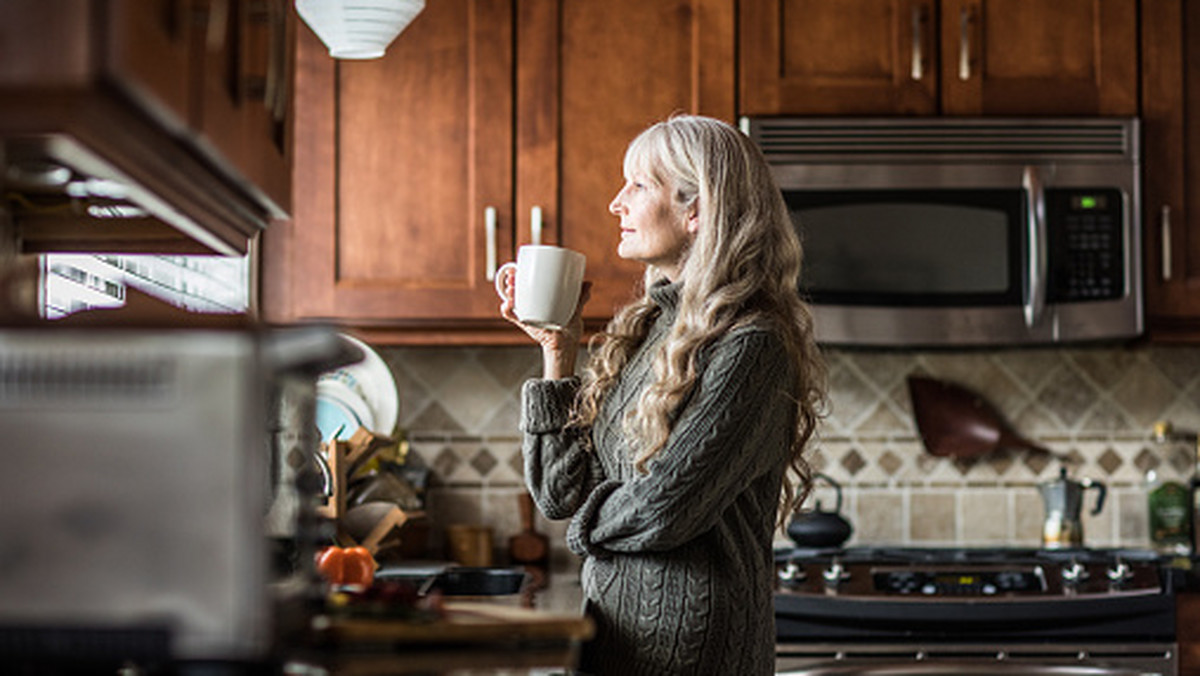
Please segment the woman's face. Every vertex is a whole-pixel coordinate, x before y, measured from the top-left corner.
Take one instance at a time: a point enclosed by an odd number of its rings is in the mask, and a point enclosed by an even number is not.
[[[621,238],[617,253],[622,259],[635,260],[658,267],[672,280],[676,280],[683,256],[692,240],[698,226],[698,220],[694,214],[678,210],[672,202],[670,186],[660,184],[645,171],[634,171],[627,174],[625,184],[610,204],[609,211],[620,218]]]

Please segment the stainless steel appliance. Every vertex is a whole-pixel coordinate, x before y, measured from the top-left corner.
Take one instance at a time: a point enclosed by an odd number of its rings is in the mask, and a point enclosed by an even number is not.
[[[0,661],[9,666],[66,659],[91,664],[138,665],[216,660],[253,662],[268,657],[276,628],[272,595],[268,592],[269,550],[264,521],[271,498],[269,404],[279,380],[315,382],[317,372],[352,360],[352,354],[332,330],[316,327],[268,331],[249,330],[72,328],[0,329],[0,430],[4,430],[4,468],[0,478]]]
[[[777,673],[816,676],[822,674],[899,675],[982,674],[1175,675],[1178,671],[1174,600],[1182,572],[1165,565],[1153,551],[1113,549],[942,549],[861,547],[829,550],[781,550],[776,557],[779,581],[776,596]]]
[[[871,119],[747,118],[742,127],[764,149],[806,246],[802,289],[813,303],[818,340],[831,344],[889,346],[1010,345],[1131,338],[1143,332],[1141,261],[1139,122],[1135,119],[1031,119],[901,118]]]
[[[1048,549],[1071,548],[1081,548],[1084,543],[1084,534],[1082,516],[1084,492],[1088,490],[1096,490],[1095,502],[1089,513],[1094,516],[1102,510],[1107,492],[1107,486],[1104,482],[1087,478],[1076,480],[1068,477],[1064,466],[1056,479],[1040,483],[1038,487],[1046,512],[1043,524],[1043,547]]]

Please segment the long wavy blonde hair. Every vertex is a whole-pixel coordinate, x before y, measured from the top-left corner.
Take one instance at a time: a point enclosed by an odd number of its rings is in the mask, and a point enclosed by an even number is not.
[[[791,386],[785,389],[795,395],[796,423],[788,465],[795,482],[785,480],[781,495],[781,519],[803,500],[811,485],[811,470],[803,454],[823,412],[825,369],[814,340],[811,313],[797,291],[803,252],[782,196],[759,149],[751,140],[723,121],[698,116],[676,116],[648,128],[632,141],[625,155],[625,175],[645,172],[670,189],[673,205],[681,216],[696,210],[700,225],[679,269],[682,282],[678,314],[667,339],[653,357],[654,378],[625,422],[627,432],[640,443],[635,466],[645,473],[648,462],[666,446],[673,413],[695,387],[698,379],[698,356],[733,328],[751,324],[772,327],[784,341],[793,365]],[[574,424],[588,427],[596,418],[606,395],[614,386],[621,370],[645,339],[660,310],[645,291],[665,276],[653,266],[646,269],[641,297],[619,311],[603,331],[592,339],[590,360],[573,417]]]

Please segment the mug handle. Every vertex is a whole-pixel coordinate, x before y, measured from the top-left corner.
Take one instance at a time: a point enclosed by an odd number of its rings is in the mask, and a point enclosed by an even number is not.
[[[506,270],[511,267],[515,270],[517,264],[511,261],[504,264],[498,268],[494,277],[494,284],[497,295],[503,300],[510,300],[504,292],[503,283]]]

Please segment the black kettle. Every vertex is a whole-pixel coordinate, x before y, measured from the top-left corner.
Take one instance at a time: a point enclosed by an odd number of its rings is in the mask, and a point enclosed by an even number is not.
[[[832,487],[836,494],[836,503],[833,511],[822,511],[820,500],[816,501],[815,509],[802,511],[797,510],[786,529],[787,535],[801,548],[832,548],[839,547],[851,536],[853,529],[850,523],[840,515],[842,500],[841,486],[826,474],[816,472],[813,476],[814,481],[820,479]]]

